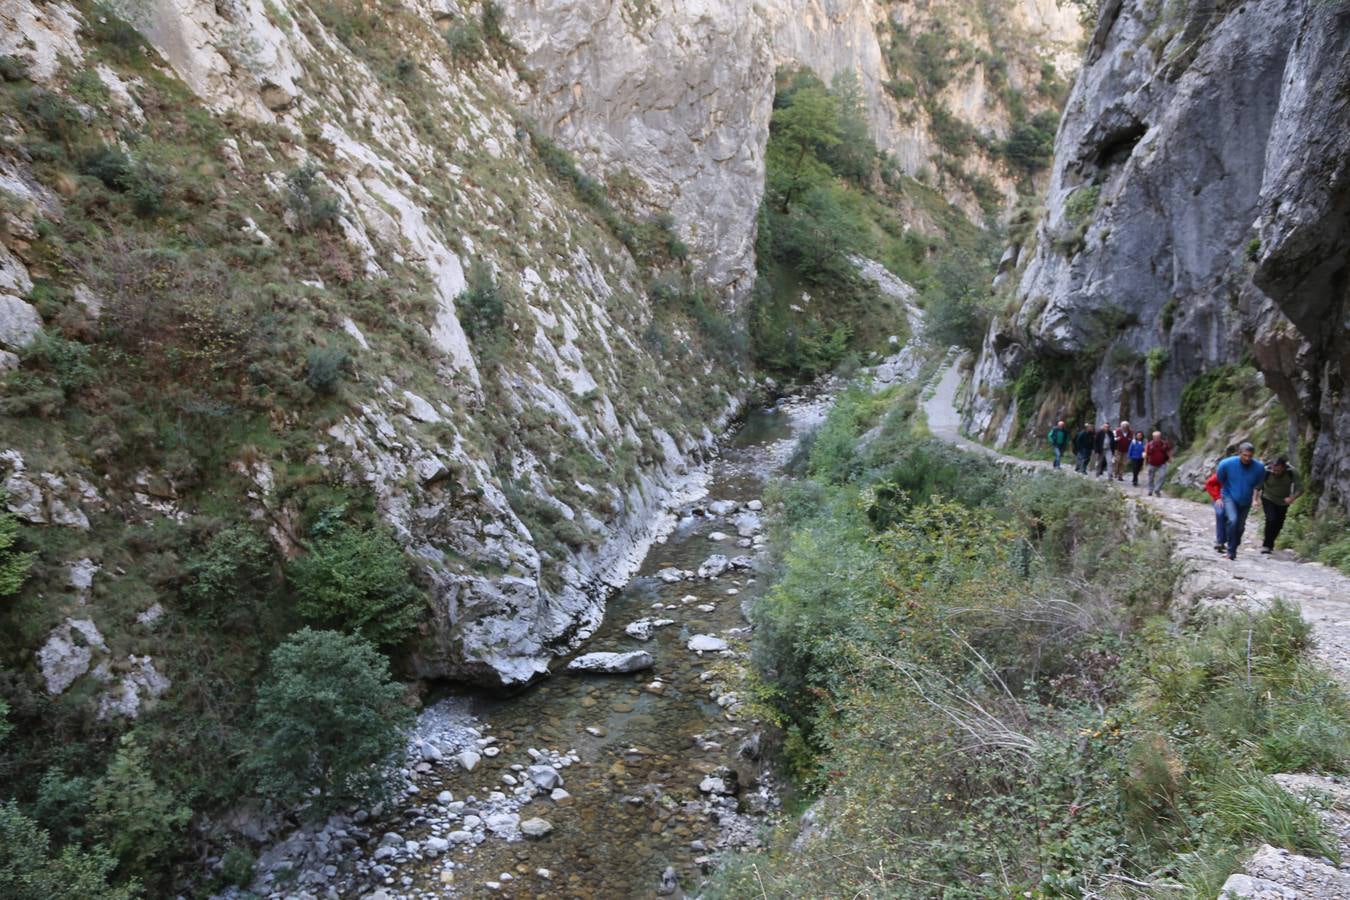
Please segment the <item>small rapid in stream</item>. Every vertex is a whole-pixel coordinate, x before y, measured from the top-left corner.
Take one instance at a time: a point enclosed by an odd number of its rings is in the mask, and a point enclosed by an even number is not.
[[[609,599],[604,623],[578,652],[646,650],[655,664],[633,674],[585,675],[566,672],[567,658],[554,661],[552,676],[509,698],[453,693],[426,707],[411,736],[407,768],[409,783],[402,799],[328,823],[273,848],[260,861],[269,896],[409,898],[501,896],[598,898],[678,896],[697,886],[718,851],[754,844],[778,798],[760,756],[754,723],[738,715],[739,700],[732,691],[737,670],[748,664],[749,604],[766,584],[755,571],[767,552],[759,502],[766,482],[782,472],[802,436],[824,420],[833,396],[793,397],[751,412],[706,468],[706,495],[669,512],[674,522],[666,538],[652,547],[637,574]],[[753,559],[710,579],[693,575],[713,554]],[[642,619],[671,619],[643,642],[625,632],[627,625]],[[707,636],[694,646],[730,647],[702,652],[689,648],[695,636]]]

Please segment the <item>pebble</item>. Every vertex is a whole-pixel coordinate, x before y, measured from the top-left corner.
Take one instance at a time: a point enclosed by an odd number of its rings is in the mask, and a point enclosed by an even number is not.
[[[449,791],[442,791],[437,796],[437,801],[441,806],[446,806],[453,802],[453,794]]]
[[[560,787],[552,790],[550,794],[550,799],[555,802],[560,802],[571,798],[572,794]]]
[[[482,755],[489,758],[494,758],[499,755],[501,751],[499,747],[493,746],[489,746],[482,749]]]
[[[474,751],[466,749],[460,752],[456,758],[460,765],[464,770],[472,772],[477,767],[481,760],[480,754]]]
[[[551,870],[544,868],[540,868],[535,871],[536,876],[544,880],[551,880],[552,876]]]
[[[708,540],[714,542],[721,542],[728,539],[728,535],[719,531],[713,531],[708,536]]]

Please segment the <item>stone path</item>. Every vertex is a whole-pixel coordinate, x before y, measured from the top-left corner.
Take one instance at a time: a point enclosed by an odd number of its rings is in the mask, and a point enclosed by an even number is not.
[[[1350,688],[1350,577],[1321,564],[1297,560],[1289,550],[1265,556],[1259,554],[1262,524],[1259,514],[1250,519],[1235,562],[1213,550],[1214,516],[1208,504],[1170,497],[1151,497],[1128,482],[1116,485],[1128,498],[1152,511],[1171,535],[1183,572],[1177,588],[1181,602],[1257,609],[1280,597],[1299,606],[1305,619],[1314,627],[1315,655]],[[1307,775],[1277,775],[1275,779],[1295,794],[1315,798],[1331,833],[1337,836],[1344,862],[1341,868],[1264,844],[1224,886],[1221,897],[1245,897],[1275,900],[1350,898],[1350,785],[1338,779]],[[951,363],[942,372],[924,406],[930,431],[937,437],[963,449],[991,457],[1008,466],[1029,471],[1052,471],[1050,461],[1030,461],[1001,454],[962,435],[955,401],[961,382],[959,363]],[[1061,471],[1065,477],[1080,477],[1067,461]]]

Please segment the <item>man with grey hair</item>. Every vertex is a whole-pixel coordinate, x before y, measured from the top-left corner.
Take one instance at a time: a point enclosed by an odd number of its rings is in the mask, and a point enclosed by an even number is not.
[[[1249,441],[1239,444],[1238,455],[1221,460],[1216,468],[1216,475],[1221,487],[1221,497],[1224,507],[1227,524],[1227,557],[1235,561],[1237,548],[1240,544],[1256,491],[1260,488],[1266,476],[1266,470],[1263,464],[1254,458],[1254,447]]]
[[[1151,440],[1145,446],[1145,457],[1148,467],[1148,495],[1153,496],[1160,496],[1166,479],[1168,465],[1172,457],[1172,444],[1164,439],[1160,431],[1153,431]]]

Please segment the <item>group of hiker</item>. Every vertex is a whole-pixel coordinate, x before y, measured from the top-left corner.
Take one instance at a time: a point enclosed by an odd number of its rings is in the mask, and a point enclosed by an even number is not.
[[[1204,486],[1212,499],[1215,516],[1215,550],[1235,559],[1255,497],[1260,496],[1265,522],[1261,554],[1272,553],[1289,508],[1300,492],[1297,476],[1285,457],[1278,457],[1268,466],[1256,459],[1253,445],[1244,441],[1235,453],[1220,460]],[[1144,431],[1133,430],[1127,420],[1114,427],[1108,422],[1097,428],[1086,422],[1071,439],[1063,419],[1047,434],[1053,455],[1053,467],[1059,470],[1064,453],[1071,448],[1075,459],[1075,471],[1124,482],[1127,463],[1134,487],[1139,485],[1139,473],[1147,466],[1147,489],[1149,496],[1161,496],[1175,447],[1157,430],[1146,441]]]
[[[1049,433],[1054,468],[1061,468],[1063,453],[1071,447],[1075,458],[1075,471],[1086,474],[1094,469],[1097,476],[1123,481],[1127,465],[1134,485],[1138,487],[1140,474],[1147,464],[1147,489],[1150,496],[1161,494],[1173,453],[1173,445],[1158,431],[1153,432],[1151,438],[1146,440],[1144,432],[1132,430],[1129,421],[1122,421],[1116,428],[1105,422],[1095,430],[1091,423],[1085,423],[1071,439],[1065,423],[1062,419]]]

